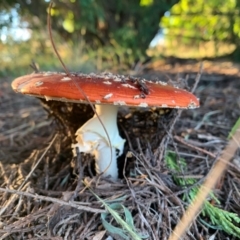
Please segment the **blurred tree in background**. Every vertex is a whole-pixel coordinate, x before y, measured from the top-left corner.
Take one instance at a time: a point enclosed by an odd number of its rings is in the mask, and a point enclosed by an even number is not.
[[[55,0],[51,14],[52,18],[52,29],[58,33],[65,42],[74,41],[83,41],[91,50],[96,50],[103,47],[106,48],[112,47],[112,50],[121,48],[123,54],[131,55],[134,62],[146,56],[146,51],[151,41],[158,31],[160,19],[164,16],[164,13],[170,9],[178,0],[123,0],[119,1],[113,0]],[[0,7],[5,11],[11,13],[11,9],[15,9],[20,16],[21,20],[28,23],[28,28],[36,32],[41,33],[43,29],[46,30],[47,14],[49,1],[40,0],[36,1],[32,0],[9,0],[0,2]],[[2,24],[4,25],[12,23],[10,18],[8,23],[4,22]],[[41,48],[44,53],[44,43]]]
[[[74,38],[74,34],[81,34],[84,40],[93,50],[103,46],[112,46],[116,48],[120,46],[124,49],[129,52],[137,59],[144,55],[151,41],[157,32],[159,27],[159,23],[165,12],[169,10],[178,0],[125,0],[118,1],[114,0],[74,0],[70,1],[55,1],[56,4],[54,9],[53,14],[56,19],[54,28],[67,40]]]
[[[199,55],[200,47],[198,53],[192,56],[188,54],[193,47],[203,45],[207,54],[211,52],[207,43],[213,43],[211,56],[221,56],[223,53],[240,60],[240,0],[194,0],[123,0],[119,1],[113,0],[54,0],[54,5],[51,13],[52,19],[52,27],[54,35],[54,40],[57,45],[61,55],[67,64],[78,66],[90,59],[96,62],[96,68],[100,70],[115,66],[126,66],[125,69],[138,60],[144,60],[150,43],[158,31],[160,26],[163,30],[164,47],[153,51],[155,56],[166,55],[178,55],[178,57],[205,57]],[[53,66],[52,59],[57,60],[53,53],[47,30],[47,17],[49,0],[1,0],[0,5],[0,52],[1,50],[0,61],[7,64],[15,62],[17,64],[27,65],[32,57],[40,63],[41,67]],[[5,30],[13,28],[17,17],[19,23],[16,29],[23,28],[28,30],[31,38],[21,42],[18,33],[7,34]],[[175,41],[175,45],[166,43]],[[27,35],[24,31],[21,35]],[[231,45],[231,49],[225,47]],[[167,54],[170,49],[171,53]]]
[[[215,52],[216,56],[221,55],[220,51],[224,44],[227,45],[235,45],[235,50],[227,55],[235,60],[240,60],[240,0],[212,0],[208,1],[204,0],[181,0],[179,3],[172,7],[169,14],[162,19],[161,25],[168,30],[166,35],[168,39],[177,39],[189,46],[210,42],[210,41],[214,42]]]

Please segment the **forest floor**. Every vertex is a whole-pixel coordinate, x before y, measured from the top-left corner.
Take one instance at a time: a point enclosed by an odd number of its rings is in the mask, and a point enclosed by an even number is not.
[[[229,62],[205,62],[201,79],[195,92],[201,103],[201,108],[193,110],[184,110],[174,126],[173,132],[168,132],[178,113],[177,109],[162,116],[157,112],[145,110],[143,111],[131,110],[130,119],[125,116],[130,114],[127,109],[120,110],[118,121],[122,136],[128,139],[125,149],[125,155],[119,160],[120,180],[116,182],[94,176],[93,159],[87,155],[77,159],[72,157],[71,144],[73,137],[70,133],[74,131],[92,115],[91,110],[76,103],[77,109],[71,104],[47,105],[48,111],[44,110],[38,99],[14,93],[11,88],[11,78],[0,79],[0,208],[0,239],[92,239],[96,240],[107,239],[124,239],[128,234],[110,214],[105,214],[105,208],[94,194],[98,196],[119,213],[120,217],[133,221],[135,231],[146,239],[167,239],[189,203],[188,196],[193,187],[202,182],[226,144],[228,135],[240,115],[240,66]],[[212,199],[208,199],[211,204],[230,212],[240,213],[240,150],[239,150],[214,190],[215,195],[219,201]],[[199,63],[183,62],[185,63],[171,62],[169,64],[159,61],[150,64],[138,75],[147,79],[155,79],[181,85],[186,83],[189,88],[193,85],[200,67]],[[237,239],[238,230],[231,235],[213,224],[208,216],[200,214],[183,239],[216,239]],[[68,119],[68,126],[63,127],[54,117],[56,107],[59,114],[65,114]],[[176,169],[171,168],[166,156],[171,156],[171,161],[175,161]],[[179,179],[187,179],[193,182],[181,186]],[[124,212],[122,206],[129,210],[131,214],[124,217]],[[73,111],[78,113],[77,117],[72,116]],[[118,233],[112,226],[120,228]],[[103,225],[107,221],[110,225]]]

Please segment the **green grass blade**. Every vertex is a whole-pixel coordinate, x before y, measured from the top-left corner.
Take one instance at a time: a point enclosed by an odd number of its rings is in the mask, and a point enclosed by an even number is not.
[[[228,140],[232,137],[237,130],[238,129],[240,128],[240,116],[239,118],[231,130],[228,136]]]
[[[111,233],[120,235],[122,237],[127,240],[129,239],[134,240],[140,240],[144,238],[146,238],[149,236],[141,236],[135,232],[133,221],[131,214],[123,205],[115,203],[110,205],[109,205],[98,196],[89,188],[89,189],[92,193],[103,205],[116,221],[122,228],[123,229],[119,228],[113,226],[106,221],[107,212],[102,214],[101,215],[103,222],[103,224],[107,231]],[[122,219],[118,212],[114,210],[116,209],[120,210],[118,209],[123,208],[124,210],[126,221]],[[125,234],[126,232],[130,237],[130,238]]]

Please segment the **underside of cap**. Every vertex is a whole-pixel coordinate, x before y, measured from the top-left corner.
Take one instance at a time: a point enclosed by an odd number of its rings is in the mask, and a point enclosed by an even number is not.
[[[12,88],[17,92],[38,97],[44,98],[47,100],[67,101],[71,102],[86,103],[89,101],[95,104],[108,104],[141,107],[179,108],[185,108],[190,109],[199,107],[199,100],[191,93],[160,81],[154,82],[143,79],[121,75],[117,75],[109,73],[95,74],[72,73],[68,75],[66,73],[52,72],[42,72],[23,76],[16,79],[12,82]],[[83,91],[87,97],[87,100],[82,93]]]

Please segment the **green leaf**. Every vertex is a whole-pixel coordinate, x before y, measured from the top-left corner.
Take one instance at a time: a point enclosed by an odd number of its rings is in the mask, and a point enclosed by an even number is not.
[[[117,234],[123,238],[123,239],[130,240],[140,240],[144,238],[147,238],[149,236],[143,236],[138,234],[135,229],[132,216],[129,210],[121,204],[117,203],[114,203],[109,205],[98,196],[89,188],[89,189],[93,194],[104,206],[108,212],[109,213],[102,213],[101,216],[102,221],[103,225],[108,232],[113,234]],[[107,222],[106,219],[108,214],[111,214],[112,216],[115,220],[121,227],[121,228],[116,227]],[[123,210],[125,217],[126,220],[123,220],[118,211],[120,211]]]
[[[106,218],[108,214],[106,213],[102,213],[101,215],[102,223],[105,229],[110,233],[115,235],[116,234],[120,236],[124,239],[129,240],[129,238],[124,232],[121,228],[116,227],[112,225],[106,221]]]
[[[240,129],[240,118],[239,118],[231,130],[228,136],[228,140],[232,137],[237,130],[239,127]]]
[[[72,19],[65,19],[63,22],[63,28],[70,33],[73,33],[74,31],[74,20]]]

